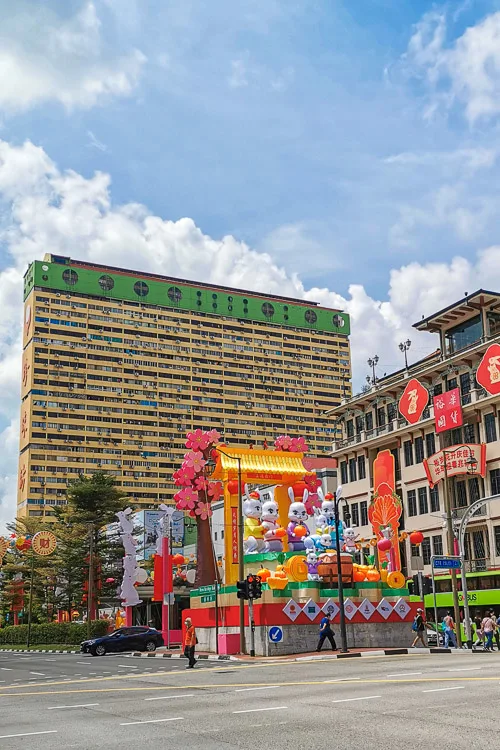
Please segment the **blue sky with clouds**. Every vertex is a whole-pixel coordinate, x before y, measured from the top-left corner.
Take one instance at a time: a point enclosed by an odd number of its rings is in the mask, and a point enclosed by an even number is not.
[[[417,359],[435,346],[432,337],[412,331],[411,323],[481,286],[500,290],[499,188],[500,184],[500,0],[466,0],[440,3],[419,0],[129,0],[0,0],[0,304],[0,520],[12,512],[16,489],[22,273],[31,260],[49,250],[99,262],[312,299],[349,311],[352,319],[352,354],[355,386],[365,380],[367,356],[380,355],[380,373],[401,367],[400,341],[412,337],[411,358]]]

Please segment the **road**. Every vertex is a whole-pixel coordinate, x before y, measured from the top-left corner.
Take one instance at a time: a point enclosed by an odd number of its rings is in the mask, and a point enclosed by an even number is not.
[[[498,735],[497,715],[500,704],[500,655],[460,652],[452,654],[369,657],[346,660],[321,659],[272,663],[204,662],[187,671],[183,660],[147,659],[118,654],[99,658],[75,655],[0,653],[0,748],[77,749],[134,747],[157,748],[159,742],[166,747],[184,750],[225,750],[269,747],[273,750],[293,750],[316,746],[358,750],[360,746],[394,748],[409,746],[453,747],[457,750],[496,747]]]

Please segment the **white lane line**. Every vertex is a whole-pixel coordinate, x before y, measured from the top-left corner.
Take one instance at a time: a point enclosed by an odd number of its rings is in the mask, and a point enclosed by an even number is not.
[[[89,704],[64,705],[49,707],[46,709],[49,710],[67,709],[97,706],[99,705],[99,703],[91,703]]]
[[[144,724],[157,723],[174,721],[183,720],[183,717],[173,717],[171,718],[158,719],[154,720],[138,721],[123,723],[119,724],[121,726],[140,725]]]
[[[450,687],[440,688],[424,690],[421,692],[426,693],[438,692],[447,691],[460,689],[464,689],[464,686],[454,686]]]
[[[11,668],[0,668],[3,671],[13,671],[13,669]]]
[[[231,713],[236,714],[240,714],[256,712],[272,711],[281,710],[286,710],[289,708],[285,706],[278,706],[276,707],[268,707],[264,708],[250,709],[234,711]]]
[[[341,682],[350,682],[354,680],[359,680],[362,678],[360,677],[352,677],[350,678],[338,678],[330,680],[326,680],[322,683],[327,684]]]
[[[45,673],[40,673],[32,671],[28,673],[36,676],[46,676]]]
[[[11,738],[30,736],[39,735],[43,735],[53,733],[57,733],[57,730],[48,730],[46,731],[32,732],[28,733],[14,734],[0,736],[0,739]]]
[[[138,669],[138,666],[128,665],[119,664],[116,666],[131,669]]]
[[[91,666],[91,662],[76,662],[76,663],[81,665],[82,664],[89,667]]]
[[[193,697],[194,697],[194,694],[182,694],[177,695],[157,696],[154,697],[146,698],[143,700],[148,701],[152,701],[170,699]]]
[[[379,695],[373,695],[371,696],[366,696],[353,698],[345,699],[341,699],[332,701],[332,703],[339,703],[355,701],[366,700],[376,699],[382,697]]]
[[[250,691],[263,690],[276,689],[280,686],[263,686],[259,687],[253,687],[240,689],[236,689],[235,692],[243,692]]]
[[[415,675],[420,675],[423,673],[421,672],[412,672],[410,673],[400,673],[388,674],[387,677],[399,677],[399,676],[403,677]]]
[[[468,668],[456,668],[446,670],[449,672],[474,671],[480,671],[483,669],[480,667],[470,667]]]

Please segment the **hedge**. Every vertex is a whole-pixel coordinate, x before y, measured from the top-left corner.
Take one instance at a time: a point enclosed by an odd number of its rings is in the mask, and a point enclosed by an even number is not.
[[[31,645],[44,644],[76,645],[87,639],[87,625],[70,623],[49,623],[45,624],[32,624],[30,641]],[[17,626],[8,626],[0,629],[0,644],[26,645],[28,625],[19,625]],[[109,622],[105,620],[91,621],[91,637],[97,637],[107,634],[109,627]]]

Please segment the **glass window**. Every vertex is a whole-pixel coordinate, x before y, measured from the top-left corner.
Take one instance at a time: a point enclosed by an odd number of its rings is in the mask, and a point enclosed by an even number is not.
[[[447,343],[448,354],[472,345],[480,340],[482,336],[482,329],[481,316],[477,315],[471,319],[456,326],[446,332],[445,336]]]
[[[434,396],[441,395],[443,391],[443,388],[441,383],[439,383],[433,386],[433,394]]]
[[[467,496],[466,481],[457,481],[454,485],[454,491],[455,507],[459,508],[467,506]]]
[[[415,438],[414,442],[415,456],[415,463],[417,464],[421,463],[424,459],[424,445],[423,438],[420,436]]]
[[[352,438],[354,435],[354,425],[353,420],[348,420],[346,423],[347,438]]]
[[[404,444],[404,450],[405,466],[409,466],[413,465],[413,447],[411,441],[405,441]]]
[[[430,489],[430,508],[431,512],[439,512],[440,508],[439,493],[439,489],[437,485]]]
[[[362,501],[360,504],[360,516],[361,526],[365,526],[369,524],[368,515],[368,507],[367,501]]]
[[[397,417],[397,405],[394,403],[390,403],[387,407],[387,413],[388,421],[390,422],[396,419]]]
[[[377,410],[377,414],[378,426],[381,427],[385,426],[386,420],[386,414],[385,407],[379,407]]]
[[[431,541],[429,537],[425,537],[421,545],[422,549],[423,559],[424,565],[429,565],[431,561]]]
[[[342,484],[346,484],[348,482],[347,469],[347,463],[348,462],[344,461],[340,463],[341,481]]]
[[[357,471],[356,473],[357,463],[356,458],[353,458],[349,459],[349,479],[351,482],[356,481],[357,477]]]
[[[424,515],[428,513],[428,506],[427,487],[418,488],[418,494],[419,514]]]
[[[399,449],[395,448],[390,450],[394,457],[395,473],[396,482],[401,480],[401,472],[399,456]]]
[[[495,544],[495,550],[496,556],[500,556],[500,526],[495,526],[494,528]]]
[[[356,430],[356,434],[360,434],[363,429],[363,417],[361,416],[356,416],[355,420]]]
[[[351,519],[353,526],[359,526],[359,507],[357,503],[353,503],[351,506],[351,512],[352,514]]]
[[[490,478],[491,494],[500,494],[500,469],[492,469],[490,472]]]
[[[431,456],[436,452],[435,445],[435,436],[434,431],[425,435],[426,446],[427,458]]]
[[[460,388],[462,396],[462,403],[467,404],[471,403],[471,398],[470,393],[471,387],[471,383],[470,372],[460,374]]]
[[[476,443],[477,441],[476,428],[476,424],[465,424],[463,427],[463,442],[468,443]]]
[[[443,555],[443,542],[442,537],[441,535],[437,535],[432,537],[432,541],[433,555],[437,556],[442,555]]]
[[[485,437],[486,442],[489,443],[496,441],[497,437],[496,426],[496,421],[495,416],[492,412],[484,415]]]
[[[416,490],[412,489],[413,490],[408,490],[407,494],[408,508],[408,516],[417,516]]]
[[[373,414],[371,411],[366,413],[365,419],[366,423],[366,430],[369,431],[373,430]]]
[[[469,504],[471,504],[480,498],[480,494],[479,479],[478,477],[472,477],[468,479],[469,500]]]
[[[358,462],[358,479],[365,479],[366,477],[366,470],[365,457],[364,455],[360,455],[357,460]]]

